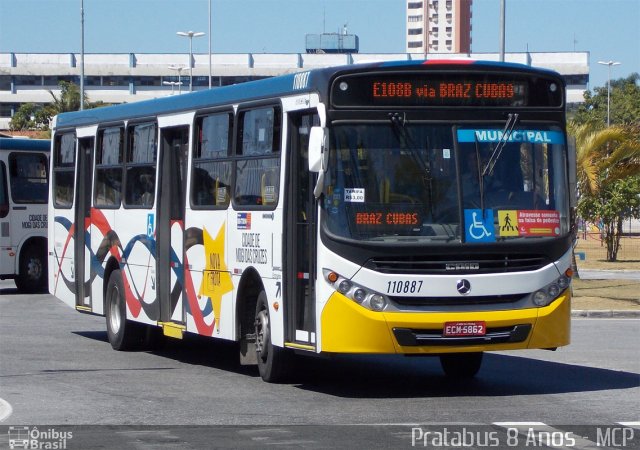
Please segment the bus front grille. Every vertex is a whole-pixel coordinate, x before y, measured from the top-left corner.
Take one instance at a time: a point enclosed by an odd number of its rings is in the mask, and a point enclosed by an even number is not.
[[[538,270],[551,262],[542,255],[527,255],[519,254],[515,255],[473,254],[459,257],[455,259],[450,259],[446,256],[442,255],[395,257],[374,257],[365,262],[364,267],[381,273],[392,274],[421,275],[463,275],[493,273],[502,273]]]
[[[497,328],[488,328],[485,336],[447,337],[443,336],[442,330],[424,330],[401,328],[394,328],[393,332],[399,345],[404,346],[449,346],[512,343],[524,342],[529,336],[532,326],[531,324],[521,324],[516,326]]]
[[[414,297],[390,296],[389,299],[398,305],[407,306],[450,306],[473,305],[489,304],[514,303],[522,299],[526,294],[515,294],[511,295],[472,296],[436,297]]]

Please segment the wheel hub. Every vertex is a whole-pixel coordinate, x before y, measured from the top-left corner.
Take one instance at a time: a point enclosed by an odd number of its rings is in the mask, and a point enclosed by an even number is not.
[[[114,333],[118,333],[120,329],[122,319],[118,302],[119,296],[119,292],[117,289],[113,289],[110,300],[109,305],[109,319],[111,327]]]
[[[256,335],[256,351],[261,359],[265,361],[268,355],[268,343],[270,338],[269,323],[269,319],[267,311],[263,309],[257,314],[255,323]]]
[[[42,271],[42,266],[41,262],[37,259],[30,259],[28,265],[27,264],[28,270],[28,275],[31,280],[37,280],[41,277]]]

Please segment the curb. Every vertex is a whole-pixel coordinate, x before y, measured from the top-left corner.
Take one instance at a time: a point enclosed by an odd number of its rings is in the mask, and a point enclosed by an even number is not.
[[[576,318],[640,318],[640,310],[573,310],[571,313],[571,317]]]

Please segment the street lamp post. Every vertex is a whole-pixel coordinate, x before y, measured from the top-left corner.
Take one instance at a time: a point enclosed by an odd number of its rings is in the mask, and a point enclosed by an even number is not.
[[[500,50],[499,54],[500,62],[504,62],[505,58],[505,31],[506,21],[505,23],[506,17],[505,11],[506,7],[505,4],[505,0],[501,0],[500,3],[500,40],[499,47],[500,45]]]
[[[608,61],[598,61],[598,64],[607,65],[608,67],[608,71],[607,94],[607,127],[611,126],[610,125],[610,95],[611,85],[610,87],[611,79],[611,67],[616,65],[620,65],[620,62],[615,62],[610,60]]]
[[[178,77],[179,85],[178,83],[179,89],[179,94],[181,94],[182,79],[181,78],[181,72],[184,68],[185,67],[177,66],[171,66],[167,67],[171,70],[174,70],[178,72]]]
[[[83,0],[81,0],[81,51],[80,84],[80,110],[84,110],[84,77],[85,79],[84,70],[84,4]]]
[[[212,87],[212,41],[212,19],[211,15],[212,13],[212,9],[211,0],[209,0],[208,22],[209,40],[209,49],[208,53],[209,61],[209,89],[213,88]]]
[[[174,88],[177,84],[179,87],[183,84],[182,83],[181,81],[174,82],[176,81],[163,81],[163,85],[170,85],[172,88],[171,95],[175,94],[174,93]]]
[[[193,73],[192,75],[193,63],[193,51],[192,47],[193,37],[200,37],[205,35],[205,32],[198,32],[188,31],[186,32],[177,32],[177,35],[184,36],[189,38],[189,68],[190,74],[189,91],[192,92],[193,88],[192,79]]]

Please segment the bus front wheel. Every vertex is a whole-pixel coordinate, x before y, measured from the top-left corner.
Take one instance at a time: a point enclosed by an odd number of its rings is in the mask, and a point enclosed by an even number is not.
[[[466,379],[473,378],[478,372],[482,364],[483,352],[476,352],[474,353],[456,353],[439,355],[442,368],[448,377],[456,379]]]
[[[105,311],[108,339],[113,349],[122,351],[132,349],[135,345],[140,343],[141,337],[141,329],[139,325],[126,319],[125,293],[123,280],[120,270],[115,270],[111,273],[108,284],[106,296]]]
[[[258,297],[256,305],[255,324],[255,346],[259,372],[263,380],[269,382],[278,382],[283,380],[287,371],[288,361],[290,356],[285,349],[274,346],[271,339],[271,321],[267,299],[265,291],[261,291]]]

